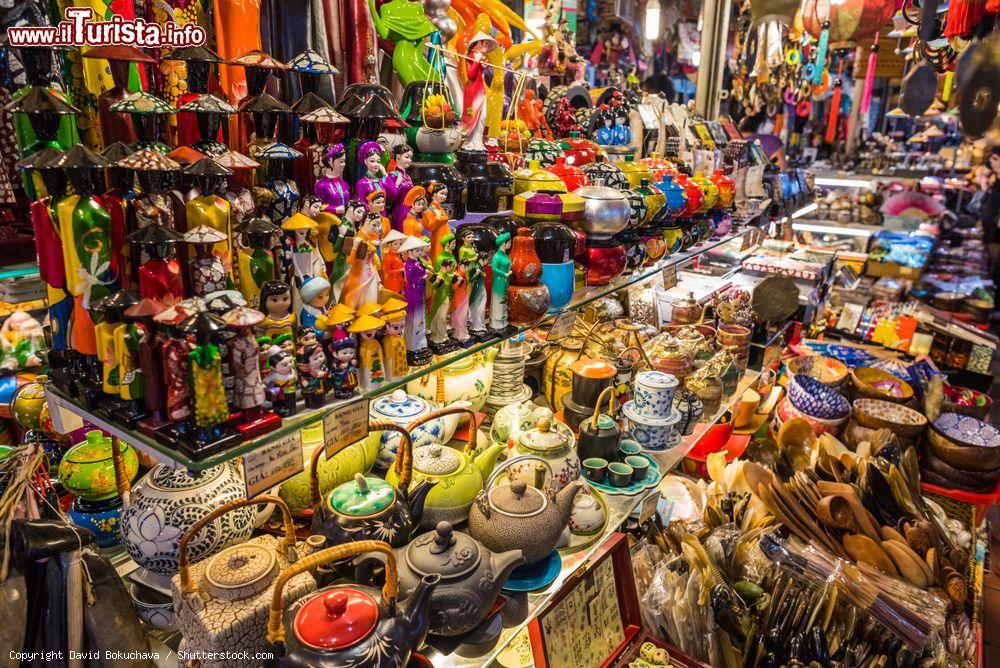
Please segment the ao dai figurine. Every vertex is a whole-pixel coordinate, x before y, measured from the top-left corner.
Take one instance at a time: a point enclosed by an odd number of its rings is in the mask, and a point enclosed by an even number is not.
[[[454,295],[452,299],[451,324],[453,338],[463,346],[475,342],[469,332],[470,294],[469,276],[472,270],[472,265],[479,255],[467,246],[463,245],[458,254]],[[457,243],[453,236],[449,245],[453,246]]]
[[[382,348],[376,337],[377,332],[385,326],[384,320],[370,315],[361,315],[348,328],[348,332],[357,335],[359,339],[358,350],[358,386],[363,393],[367,393],[377,389],[386,383],[385,364]]]
[[[186,232],[183,239],[194,246],[194,256],[188,259],[189,278],[192,292],[197,296],[204,296],[214,292],[228,289],[228,274],[222,257],[213,251],[213,246],[226,238],[222,232],[205,225],[200,225]]]
[[[454,235],[447,235],[444,240],[444,249],[437,257],[431,280],[431,285],[433,293],[428,313],[429,325],[428,329],[429,333],[428,337],[431,348],[437,353],[447,352],[458,347],[448,336],[448,317],[458,278],[456,274],[456,259],[448,247],[454,248]]]
[[[253,333],[252,328],[263,320],[261,313],[245,307],[238,307],[228,312],[224,317],[227,324],[236,334],[228,341],[230,373],[233,379],[233,406],[235,410],[242,412],[245,420],[249,421],[258,417],[262,411],[261,407],[265,400],[264,386],[260,371],[259,346]]]
[[[351,254],[347,257],[350,268],[341,295],[340,302],[355,310],[366,302],[377,303],[381,284],[377,252],[381,239],[379,232],[382,217],[369,212],[365,216],[356,236]]]
[[[338,143],[331,147],[324,157],[324,166],[321,178],[315,184],[315,194],[324,205],[327,212],[339,216],[343,214],[351,197],[350,187],[343,177],[346,164],[346,150],[343,144]]]
[[[312,236],[317,228],[317,223],[299,211],[286,219],[281,226],[282,230],[286,232],[286,250],[290,267],[290,278],[297,285],[301,285],[307,278],[317,276],[326,277],[326,268],[322,257],[312,240]]]
[[[310,408],[319,408],[324,404],[326,390],[325,386],[328,373],[325,353],[320,345],[314,343],[302,346],[297,357],[298,367],[297,373],[299,386],[306,406]]]
[[[403,295],[407,305],[403,332],[409,364],[418,365],[424,363],[429,359],[429,353],[426,335],[426,318],[427,270],[420,256],[421,250],[428,247],[428,243],[415,236],[409,236],[400,249],[404,257],[404,288]]]
[[[268,370],[264,378],[267,396],[271,402],[273,411],[283,417],[292,416],[296,411],[296,394],[298,387],[298,382],[295,359],[289,352],[278,346],[272,345],[268,350],[267,362]]]
[[[358,375],[356,358],[358,346],[357,340],[350,334],[340,328],[334,332],[330,348],[332,353],[330,371],[330,382],[335,398],[344,399],[351,397],[358,384]]]
[[[421,186],[413,186],[406,195],[403,201],[403,207],[405,210],[405,216],[402,225],[402,231],[405,235],[410,236],[419,237],[423,235],[423,227],[421,221],[428,204],[426,189]]]
[[[497,249],[493,256],[491,267],[492,280],[490,298],[490,329],[498,333],[506,331],[508,326],[507,315],[508,304],[507,295],[511,270],[511,262],[507,254],[511,247],[511,239],[510,234],[505,232],[499,235],[496,241]]]
[[[275,280],[265,282],[261,289],[260,298],[260,309],[264,314],[264,319],[257,326],[257,333],[259,337],[265,337],[273,341],[276,337],[284,335],[293,340],[297,323],[296,317],[292,310],[292,295],[290,286],[282,281]]]
[[[381,244],[382,256],[382,283],[384,288],[398,294],[402,294],[404,290],[404,265],[400,250],[403,243],[408,237],[395,229],[390,231]]]
[[[339,303],[347,276],[351,266],[349,259],[355,243],[355,236],[363,221],[366,214],[365,204],[352,199],[347,205],[338,225],[331,227],[328,234],[328,240],[334,251],[334,256],[329,268],[328,278],[331,284],[334,301]]]
[[[469,300],[468,317],[468,327],[470,335],[477,339],[481,339],[487,335],[486,325],[487,293],[483,260],[475,247],[471,236],[466,236],[459,251],[458,259],[460,264],[465,266],[466,276],[468,283]]]
[[[384,187],[387,197],[387,205],[391,210],[390,220],[392,229],[403,232],[403,222],[407,215],[407,207],[405,203],[406,196],[414,186],[412,180],[407,171],[413,161],[413,149],[406,143],[395,145],[392,150],[395,167],[385,178]]]
[[[300,330],[308,329],[314,331],[316,336],[320,337],[325,335],[325,314],[330,301],[331,286],[328,280],[322,277],[310,277],[305,281],[300,289],[302,304],[299,314],[298,323]]]
[[[300,212],[312,220],[316,225],[315,231],[311,239],[324,263],[328,278],[330,268],[337,255],[337,251],[334,245],[337,234],[331,235],[332,229],[340,227],[341,219],[338,215],[328,212],[323,202],[313,195],[307,195],[302,198]]]
[[[358,149],[358,163],[363,166],[363,172],[355,186],[355,198],[367,203],[369,194],[377,190],[385,190],[385,183],[386,173],[382,163],[383,149],[377,141],[364,141]]]
[[[461,120],[462,130],[466,137],[463,147],[469,150],[485,151],[483,140],[486,117],[486,89],[492,82],[494,72],[490,64],[485,62],[488,53],[499,47],[498,42],[486,33],[480,32],[474,35],[468,44],[466,57],[464,61],[466,76],[462,106],[464,110]]]
[[[408,375],[407,349],[403,334],[407,312],[403,309],[384,314],[382,318],[385,323],[385,332],[382,337],[381,343],[385,365],[386,380],[390,383],[400,381]]]
[[[448,189],[445,184],[438,182],[432,182],[427,189],[430,200],[423,216],[423,226],[430,235],[431,246],[430,250],[431,256],[436,258],[441,252],[443,236],[452,232],[448,223],[449,217],[443,206],[448,196]]]

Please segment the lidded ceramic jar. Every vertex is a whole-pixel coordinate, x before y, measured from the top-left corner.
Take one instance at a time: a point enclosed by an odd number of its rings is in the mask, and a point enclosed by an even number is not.
[[[678,342],[671,336],[664,334],[651,341],[647,349],[647,353],[653,367],[658,370],[673,375],[680,381],[687,377],[692,371],[692,360],[687,356]]]
[[[555,164],[558,158],[562,157],[562,145],[557,141],[535,137],[530,139],[527,147],[524,152],[524,158],[528,161],[538,161],[541,167],[548,169]]]
[[[550,303],[550,295],[547,287],[541,283],[542,266],[529,228],[520,228],[515,236],[510,254],[511,265],[510,282],[508,289],[508,319],[511,324],[518,326],[532,326],[540,321],[548,311]]]
[[[541,416],[538,420],[534,428],[522,432],[513,450],[519,455],[533,455],[548,464],[551,477],[549,483],[555,490],[559,490],[580,477],[580,460],[576,451],[576,441],[571,430],[567,426],[550,416]],[[533,467],[526,462],[522,464],[513,464],[505,468],[511,480],[518,479],[532,485],[535,481]]]
[[[585,283],[589,286],[599,286],[606,285],[619,276],[623,274],[628,264],[628,255],[624,245],[618,236],[609,238],[594,238],[588,237],[583,254],[578,257],[579,263],[586,269],[585,276]]]
[[[592,536],[603,530],[606,520],[606,511],[600,502],[594,495],[595,491],[588,487],[579,493],[574,499],[569,525],[570,532],[574,535],[581,536]]]
[[[583,247],[582,238],[564,223],[544,222],[533,226],[531,230],[536,252],[541,262],[542,270],[541,283],[549,289],[550,299],[549,311],[560,310],[572,301],[575,284],[573,259]]]
[[[629,187],[628,179],[623,171],[616,165],[609,163],[603,155],[598,155],[595,161],[583,167],[583,169],[589,181],[592,186],[602,186],[624,191]]]
[[[674,324],[696,324],[702,321],[704,313],[704,307],[699,301],[695,299],[693,293],[689,292],[686,298],[672,302],[671,322]]]
[[[633,156],[629,155],[624,158],[624,160],[615,163],[622,171],[625,175],[630,188],[638,188],[643,180],[652,182],[653,178],[652,174],[648,167],[639,162],[634,161]]]
[[[711,179],[717,187],[719,192],[719,199],[717,205],[720,208],[728,208],[733,204],[735,196],[735,184],[734,180],[727,176],[722,169],[716,169]]]
[[[661,213],[666,206],[666,195],[648,180],[643,179],[635,191],[642,196],[645,204],[646,214],[641,222],[641,226],[648,226],[662,219]]]
[[[397,389],[391,393],[373,399],[370,404],[370,419],[374,421],[388,421],[405,428],[411,423],[435,410],[437,406],[426,398],[406,393],[403,389]],[[458,427],[458,416],[452,416],[448,419],[438,419],[422,424],[412,435],[414,447],[437,442],[447,442]],[[382,470],[387,469],[395,461],[401,435],[393,429],[369,432],[369,438],[373,438],[373,434],[377,434],[378,446],[378,456],[375,467]]]
[[[676,182],[684,189],[687,200],[685,209],[681,214],[682,217],[688,218],[698,213],[702,206],[705,196],[701,187],[681,172],[677,172],[675,176]]]
[[[582,218],[584,214],[584,201],[574,193],[560,192],[550,190],[546,191],[525,191],[513,197],[512,216],[523,224],[531,225],[545,221],[561,222],[568,223]]]
[[[557,157],[554,163],[548,170],[560,178],[561,178],[569,192],[572,192],[583,186],[589,185],[589,180],[586,174],[581,167],[569,164],[564,156]]]
[[[600,148],[596,143],[589,139],[580,137],[579,132],[572,132],[568,138],[564,138],[560,141],[564,155],[566,159],[566,164],[571,166],[582,167],[595,161],[600,153]]]
[[[513,192],[515,196],[529,191],[567,192],[566,184],[555,174],[543,168],[537,160],[531,160],[526,168],[517,170],[514,174]]]
[[[664,212],[666,216],[673,217],[677,217],[683,214],[687,207],[687,194],[683,186],[679,184],[674,176],[668,173],[664,173],[661,179],[655,184],[660,191],[664,193],[666,200],[666,204]]]
[[[112,440],[97,429],[86,432],[85,440],[76,444],[66,451],[59,465],[59,479],[63,486],[77,498],[87,502],[107,500],[118,495],[115,477],[112,448]],[[124,464],[124,468],[129,484],[138,473],[138,457],[134,448],[123,441],[118,441]]]
[[[698,213],[706,213],[710,210],[716,207],[719,200],[719,190],[715,183],[710,179],[705,176],[703,172],[699,171],[690,180],[697,184],[702,190],[704,195],[701,205],[698,210]]]

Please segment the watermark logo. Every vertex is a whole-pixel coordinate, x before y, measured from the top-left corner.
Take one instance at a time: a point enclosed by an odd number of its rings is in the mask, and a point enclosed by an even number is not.
[[[116,15],[109,20],[96,20],[94,9],[82,7],[70,7],[65,10],[64,20],[55,26],[20,26],[7,28],[7,36],[12,47],[129,45],[148,48],[159,47],[181,47],[203,45],[207,37],[205,29],[195,24],[182,25],[169,21],[162,25],[148,22],[140,18],[129,20]]]

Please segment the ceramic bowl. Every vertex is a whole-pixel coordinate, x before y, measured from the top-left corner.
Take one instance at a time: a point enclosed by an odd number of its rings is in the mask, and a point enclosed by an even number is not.
[[[892,402],[874,399],[858,399],[853,402],[853,413],[855,421],[861,426],[871,429],[887,428],[904,438],[911,439],[918,437],[925,429],[927,425],[927,418],[917,411]]]
[[[669,417],[656,420],[648,420],[634,410],[632,403],[630,400],[623,405],[622,410],[630,425],[629,431],[632,439],[639,443],[644,451],[661,451],[669,450],[677,446],[680,441],[680,436],[675,427],[682,415],[675,408]]]
[[[991,425],[973,417],[954,413],[946,413],[939,416],[927,432],[931,453],[943,461],[960,469],[972,471],[984,471],[994,469],[1000,466],[1000,431]]]
[[[819,355],[809,355],[796,357],[788,361],[786,367],[790,378],[802,373],[832,387],[840,387],[847,378],[849,370],[845,364],[836,359]]]
[[[635,379],[632,405],[635,412],[645,418],[659,419],[670,416],[673,411],[672,406],[676,389],[679,383],[676,377],[668,373],[655,370],[637,372]]]
[[[884,370],[872,367],[857,367],[851,373],[851,385],[856,394],[862,398],[882,399],[896,403],[905,403],[914,397],[914,391],[912,385]]]
[[[832,388],[811,377],[800,375],[793,378],[788,384],[788,395],[792,404],[802,412],[812,417],[829,420],[836,420],[846,417],[850,411],[850,405],[846,398],[841,395]]]
[[[749,345],[752,333],[750,328],[736,324],[724,324],[719,326],[716,338],[717,343],[721,346],[730,346],[743,347]]]
[[[130,596],[139,618],[151,626],[158,629],[167,629],[174,627],[174,615],[172,598],[150,590],[132,582],[130,586]]]
[[[776,409],[777,419],[782,423],[796,417],[804,418],[813,428],[817,435],[828,433],[832,435],[837,435],[846,423],[850,415],[848,415],[832,420],[814,417],[801,411],[785,396],[778,403]]]

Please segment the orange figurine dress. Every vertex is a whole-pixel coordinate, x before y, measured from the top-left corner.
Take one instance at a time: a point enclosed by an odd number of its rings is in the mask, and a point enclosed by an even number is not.
[[[448,222],[449,218],[447,213],[441,206],[436,203],[431,203],[423,216],[423,227],[430,233],[431,251],[430,257],[435,258],[440,255],[442,248],[442,240],[444,236],[452,232]]]

